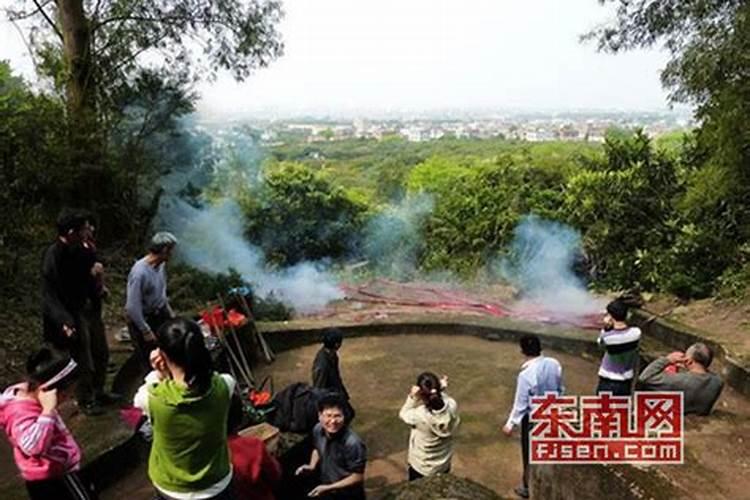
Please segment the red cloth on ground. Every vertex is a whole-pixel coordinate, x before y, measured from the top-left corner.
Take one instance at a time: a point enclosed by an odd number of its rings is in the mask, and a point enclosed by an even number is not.
[[[243,437],[236,435],[231,435],[228,440],[233,468],[235,494],[240,498],[250,500],[274,500],[272,486],[281,479],[282,471],[280,464],[266,449],[264,442],[260,439],[251,436]]]

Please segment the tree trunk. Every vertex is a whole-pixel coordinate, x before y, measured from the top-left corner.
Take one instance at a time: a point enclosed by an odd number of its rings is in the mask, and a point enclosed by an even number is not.
[[[56,0],[63,39],[63,52],[65,64],[68,73],[66,77],[66,104],[70,123],[71,145],[74,164],[98,165],[100,159],[101,143],[96,126],[97,116],[95,106],[95,80],[92,70],[90,25],[84,11],[83,0]]]

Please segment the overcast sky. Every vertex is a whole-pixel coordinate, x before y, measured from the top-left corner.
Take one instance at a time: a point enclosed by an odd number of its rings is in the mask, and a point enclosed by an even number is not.
[[[658,72],[667,60],[666,54],[655,51],[639,51],[617,56],[596,53],[594,43],[580,44],[579,35],[612,17],[611,10],[592,0],[284,0],[286,15],[281,27],[286,46],[284,56],[240,85],[225,75],[216,82],[202,84],[200,109],[213,112],[230,111],[276,110],[283,113],[312,112],[465,109],[515,109],[538,110],[610,109],[652,110],[666,108],[666,94],[660,86]],[[11,25],[3,21],[0,39],[0,58],[9,59],[28,75],[32,70],[21,39]]]

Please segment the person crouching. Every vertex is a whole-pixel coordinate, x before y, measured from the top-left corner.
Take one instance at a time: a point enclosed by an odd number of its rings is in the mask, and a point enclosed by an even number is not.
[[[356,433],[349,428],[345,416],[346,403],[339,395],[327,395],[318,402],[319,420],[312,432],[313,449],[309,463],[297,468],[295,475],[304,475],[313,473],[319,468],[321,484],[311,490],[307,496],[344,500],[361,500],[365,498],[364,483],[364,475],[367,457],[366,446]]]

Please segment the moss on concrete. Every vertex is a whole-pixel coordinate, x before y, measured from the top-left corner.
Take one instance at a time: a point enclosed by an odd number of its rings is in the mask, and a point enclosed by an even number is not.
[[[379,498],[383,500],[432,500],[439,499],[462,500],[503,500],[500,496],[483,486],[469,479],[457,477],[450,474],[446,474],[421,479],[416,481],[400,483],[391,487]]]

